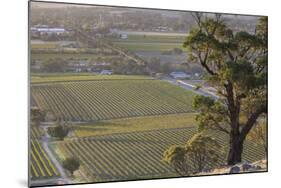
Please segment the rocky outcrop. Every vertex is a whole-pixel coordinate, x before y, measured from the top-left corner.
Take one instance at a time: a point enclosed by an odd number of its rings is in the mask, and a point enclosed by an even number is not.
[[[196,175],[204,175],[221,174],[232,174],[248,172],[254,172],[263,171],[267,171],[267,160],[259,160],[261,161],[252,162],[254,163],[249,163],[245,162],[237,164],[233,166],[227,166],[211,170],[207,172],[203,172]]]

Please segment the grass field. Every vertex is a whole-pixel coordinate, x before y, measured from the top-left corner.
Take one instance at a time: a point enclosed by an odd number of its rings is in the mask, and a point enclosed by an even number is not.
[[[99,121],[92,124],[87,124],[73,125],[73,137],[87,137],[105,135],[120,133],[134,132],[163,129],[174,128],[181,128],[193,126],[196,124],[195,119],[195,113],[184,113],[182,114],[159,115],[157,116],[146,116],[142,117],[126,118],[113,120],[109,120]]]
[[[182,45],[184,41],[186,36],[184,35],[175,35],[171,34],[163,35],[151,34],[149,33],[144,35],[138,34],[129,34],[127,39],[121,39],[119,38],[115,39],[111,39],[111,43],[112,42],[116,45],[127,49],[133,51],[165,51],[172,50],[175,48],[180,48],[184,50],[183,45]]]
[[[58,48],[62,46],[63,45],[72,44],[70,43],[75,43],[75,41],[49,41],[35,40],[31,40],[31,50],[43,49],[44,50],[50,50]]]
[[[52,52],[38,53],[32,53],[31,51],[31,60],[40,60],[45,61],[51,59],[57,59],[57,58],[65,60],[70,60],[68,59],[75,60],[87,60],[89,61],[96,60],[99,58],[108,59],[117,58],[121,57],[118,55],[108,55],[104,56],[100,54],[96,53],[92,53],[86,52],[88,53],[82,52],[76,52],[72,53],[68,52],[69,53],[62,52],[56,53]]]
[[[185,50],[185,48],[183,48],[182,43],[172,43],[154,42],[141,42],[143,41],[135,42],[125,41],[121,41],[119,42],[114,42],[114,44],[123,48],[125,48],[132,51],[169,51],[174,49],[175,48],[179,48],[183,50]]]
[[[40,109],[52,111],[55,116],[60,117],[67,121],[92,121],[130,117],[154,115],[172,114],[181,113],[192,112],[191,106],[192,100],[195,94],[182,88],[173,85],[167,82],[158,80],[139,80],[113,80],[93,81],[73,82],[63,83],[42,84],[32,85],[31,92],[33,98]]]
[[[138,41],[148,42],[171,43],[178,43],[182,42],[185,38],[187,36],[177,35],[145,35],[145,38],[144,35],[134,35],[132,34],[127,36],[129,37],[125,40],[132,42],[140,42]],[[118,39],[116,41],[122,41],[125,39]]]
[[[38,60],[38,59],[43,60],[54,59],[58,58],[63,59],[95,59],[99,56],[98,55],[89,53],[66,53],[60,52],[62,53],[32,53],[31,58],[31,59]]]
[[[127,75],[102,75],[86,73],[77,73],[79,74],[74,73],[70,73],[50,74],[43,74],[39,73],[41,74],[32,74],[31,77],[31,82],[32,84],[45,83],[64,82],[81,81],[89,81],[94,80],[92,81],[105,80],[141,80],[152,79],[152,78],[147,76],[143,76],[131,75],[133,76]]]
[[[54,165],[48,157],[41,144],[40,137],[42,133],[39,128],[32,127],[31,130],[31,140],[30,155],[31,161],[30,163],[31,177],[33,180],[35,179],[50,178],[57,177],[60,175]]]
[[[55,49],[60,46],[58,44],[54,42],[52,43],[53,42],[49,42],[47,43],[39,43],[31,44],[31,48],[32,50],[37,49]]]
[[[145,131],[129,133],[115,134],[70,140],[63,142],[52,143],[53,151],[58,155],[71,156],[78,157],[82,163],[82,167],[90,180],[95,182],[104,181],[112,181],[121,180],[140,179],[166,177],[172,177],[177,176],[172,168],[161,160],[165,150],[172,145],[180,145],[185,144],[188,139],[192,137],[196,132],[197,128],[193,126],[193,127],[155,130],[151,131]],[[262,147],[256,146],[252,143],[246,141],[243,157],[243,161],[248,161],[250,162],[262,159],[264,158],[264,151]],[[222,134],[216,133],[212,133],[224,147],[227,151],[228,140],[227,137]],[[225,158],[222,154],[220,161],[220,164],[225,162]]]

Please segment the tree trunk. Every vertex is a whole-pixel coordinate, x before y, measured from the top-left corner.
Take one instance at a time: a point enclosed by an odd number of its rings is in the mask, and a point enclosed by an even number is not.
[[[230,146],[228,155],[228,159],[227,164],[230,165],[234,165],[241,162],[242,158],[243,144],[243,139],[242,141],[239,135],[232,135],[230,139]]]

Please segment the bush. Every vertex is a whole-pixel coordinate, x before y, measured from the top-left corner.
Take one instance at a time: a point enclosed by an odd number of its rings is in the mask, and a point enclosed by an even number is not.
[[[72,176],[74,172],[79,169],[80,165],[80,163],[78,159],[74,158],[69,158],[65,159],[62,163],[63,168],[64,168],[70,172],[71,174]]]
[[[202,133],[198,133],[191,138],[186,144],[185,146],[172,146],[164,152],[163,160],[173,167],[178,174],[183,175],[188,175],[201,172],[207,168],[214,167],[218,164],[218,160],[222,154],[221,151],[221,147],[217,141],[213,138],[209,136]]]
[[[58,138],[60,140],[64,140],[64,139],[68,134],[70,129],[66,126],[59,125],[54,127],[49,127],[48,130],[48,134],[53,137]]]

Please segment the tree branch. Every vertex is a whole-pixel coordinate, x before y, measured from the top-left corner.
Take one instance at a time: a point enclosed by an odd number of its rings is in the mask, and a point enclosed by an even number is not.
[[[210,129],[217,130],[221,131],[227,134],[230,134],[230,132],[226,129],[221,126],[218,121],[215,120],[213,116],[212,115],[211,121],[212,119],[215,125],[215,127],[210,127]]]
[[[249,132],[252,128],[256,122],[256,121],[261,114],[263,113],[267,113],[267,106],[265,105],[261,107],[253,113],[251,115],[244,126],[241,131],[241,139],[244,140]]]
[[[231,60],[232,61],[236,60],[235,59],[233,55],[229,49],[226,49],[229,57]]]
[[[200,63],[205,69],[209,74],[213,75],[217,75],[217,73],[212,70],[207,64],[207,62],[206,64],[208,54],[207,52],[204,58],[204,61],[201,56],[201,52],[199,52],[198,57],[200,61]]]
[[[196,12],[193,14],[194,13],[191,14],[194,19],[195,20],[197,24],[201,31],[201,21],[202,13]]]

